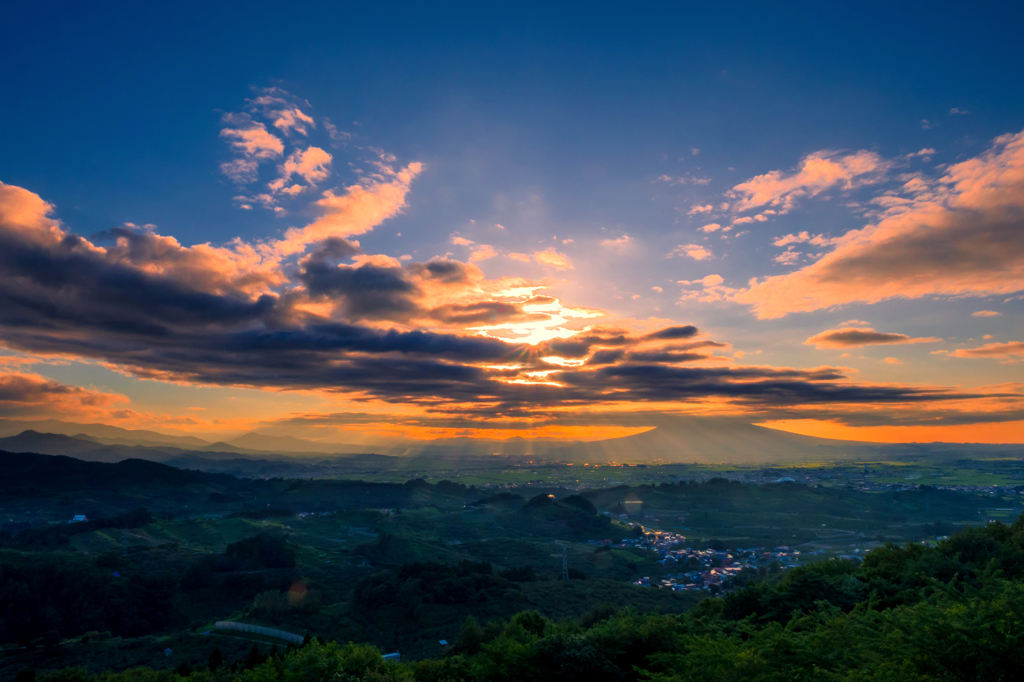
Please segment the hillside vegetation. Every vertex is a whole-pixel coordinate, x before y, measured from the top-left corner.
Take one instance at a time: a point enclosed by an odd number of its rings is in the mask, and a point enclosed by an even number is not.
[[[482,626],[470,617],[463,623],[459,635],[442,655],[410,663],[387,662],[369,645],[311,642],[297,649],[272,652],[255,647],[244,661],[195,669],[180,667],[176,672],[139,669],[117,674],[92,675],[71,669],[43,677],[41,682],[227,681],[252,682],[315,680],[497,681],[652,680],[656,682],[750,680],[1015,680],[1024,660],[1024,516],[1008,526],[1000,523],[963,531],[933,547],[891,545],[870,554],[862,565],[833,559],[790,570],[777,582],[755,584],[725,597],[705,600],[696,608],[684,614],[641,613],[635,608],[600,607],[579,618],[554,621],[533,610]],[[482,565],[465,564],[451,569],[419,564],[365,586],[363,608],[419,606],[403,597],[403,580],[431,573],[444,573],[415,599],[455,600],[508,589],[508,582]]]

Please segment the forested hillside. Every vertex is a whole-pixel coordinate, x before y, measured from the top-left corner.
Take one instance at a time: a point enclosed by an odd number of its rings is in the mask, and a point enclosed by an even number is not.
[[[256,682],[315,680],[519,681],[534,680],[651,680],[662,682],[689,680],[1015,680],[1024,661],[1024,520],[1023,516],[1010,525],[1000,523],[964,530],[932,547],[919,544],[890,545],[870,553],[862,564],[832,559],[789,570],[775,581],[755,583],[722,598],[707,599],[683,614],[641,613],[633,608],[598,607],[582,617],[553,621],[533,610],[482,625],[467,617],[457,638],[439,656],[413,662],[385,661],[376,649],[356,643],[324,643],[314,639],[302,647],[250,649],[247,656],[232,661],[213,656],[201,665],[181,664],[175,672],[138,669],[116,674],[91,675],[70,669],[43,676],[41,682],[229,681]],[[420,589],[419,598],[456,599],[461,592],[493,591],[496,596],[510,584],[505,577],[491,576],[485,566],[467,565],[443,576],[432,597]],[[390,603],[401,610],[402,579],[420,580],[435,567],[421,566],[362,587],[366,609]],[[34,674],[24,670],[23,681]]]

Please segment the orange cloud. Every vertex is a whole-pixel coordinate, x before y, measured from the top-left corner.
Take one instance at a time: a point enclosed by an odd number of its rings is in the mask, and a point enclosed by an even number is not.
[[[712,258],[713,254],[710,249],[704,246],[696,244],[689,244],[685,245],[680,245],[669,254],[670,257],[677,255],[691,258],[700,261]]]
[[[862,150],[852,154],[842,155],[836,152],[826,151],[816,152],[802,159],[798,170],[788,174],[778,170],[757,176],[735,186],[727,195],[736,200],[733,206],[734,210],[741,212],[767,205],[775,207],[781,212],[786,212],[794,206],[796,199],[806,196],[815,196],[834,187],[845,190],[882,181],[891,164],[885,161],[876,153]]]
[[[318,147],[312,146],[304,150],[295,150],[279,168],[280,176],[268,185],[272,191],[280,191],[293,176],[297,175],[303,178],[309,185],[314,186],[330,176],[331,154]]]
[[[954,357],[965,358],[1024,358],[1024,342],[1018,341],[1013,341],[1004,343],[995,343],[987,344],[977,348],[969,349],[958,349],[950,354]]]
[[[602,240],[601,245],[607,248],[612,248],[621,251],[630,245],[632,241],[630,235],[624,234],[618,238],[614,239],[609,238],[609,239]]]
[[[284,147],[280,139],[268,132],[264,124],[257,122],[250,122],[247,128],[228,128],[222,129],[220,135],[229,140],[232,147],[239,152],[256,159],[270,159],[282,156]]]
[[[313,209],[320,213],[320,217],[303,228],[292,228],[287,231],[284,239],[269,243],[267,250],[279,258],[303,252],[310,244],[329,238],[345,238],[366,233],[384,221],[400,213],[404,207],[411,182],[423,169],[423,164],[415,162],[396,172],[386,181],[375,181],[351,186],[339,195],[330,190],[324,191],[323,198],[313,203]]]
[[[1024,198],[1024,133],[998,137],[992,147],[979,157],[950,166],[938,181],[906,183],[901,194],[886,194],[874,202],[884,208],[879,221],[834,240],[835,248],[812,264],[789,274],[755,280],[732,299],[752,306],[759,319],[769,319],[851,303],[874,303],[891,298],[918,298],[931,295],[978,296],[1013,293],[1024,289]]]
[[[306,126],[316,127],[313,119],[297,108],[274,111],[269,115],[273,120],[273,125],[280,130],[287,134],[292,131],[298,132],[303,135],[307,135]]]
[[[120,404],[127,403],[128,399],[122,395],[67,385],[33,373],[0,370],[0,415],[5,417],[18,416],[48,417],[53,416],[103,418],[108,417],[110,409]]]
[[[573,265],[566,255],[557,251],[553,247],[549,247],[548,249],[534,253],[534,259],[539,263],[559,269],[572,269]]]
[[[470,254],[470,261],[475,262],[492,258],[498,255],[498,253],[493,246],[484,244],[476,247]]]

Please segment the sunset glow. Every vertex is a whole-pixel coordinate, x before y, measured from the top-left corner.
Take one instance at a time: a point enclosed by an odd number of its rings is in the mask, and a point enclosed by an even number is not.
[[[67,59],[27,66],[32,75],[5,89],[5,152],[0,162],[0,418],[96,422],[220,440],[251,430],[345,444],[441,439],[593,441],[640,434],[676,417],[727,418],[824,439],[1024,443],[1024,109],[1009,77],[960,76],[962,66],[902,64],[903,53],[869,58],[857,73],[789,51],[759,52],[760,34],[728,43],[675,36],[621,52],[582,31],[578,50],[588,58],[545,65],[528,25],[511,25],[480,43],[467,33],[424,34],[423,51],[375,30],[286,41],[246,69],[221,54],[172,59],[151,83],[130,78],[126,63],[63,47],[120,85],[116,95],[92,95],[66,76]],[[170,109],[165,101],[187,75],[198,79]],[[908,83],[943,83],[906,100]],[[386,79],[372,59],[397,60]],[[257,53],[238,43],[238,64]],[[59,122],[46,112],[72,106]]]

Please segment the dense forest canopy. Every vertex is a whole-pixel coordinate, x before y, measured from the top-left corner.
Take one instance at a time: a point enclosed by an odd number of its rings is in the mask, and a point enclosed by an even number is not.
[[[870,553],[862,563],[828,559],[786,571],[776,580],[758,582],[720,598],[707,599],[685,614],[640,613],[634,608],[599,607],[580,618],[554,621],[532,610],[483,624],[467,617],[457,637],[441,656],[412,662],[386,661],[374,647],[313,640],[300,647],[272,650],[254,645],[246,658],[198,667],[180,666],[175,672],[140,669],[96,675],[72,668],[42,676],[41,682],[205,682],[236,680],[243,682],[345,680],[472,681],[583,680],[723,681],[728,680],[1014,680],[1024,661],[1024,515],[1009,525],[1000,523],[964,530],[932,547],[920,544],[890,545]],[[402,606],[403,599],[457,601],[498,594],[511,583],[484,564],[467,563],[459,566],[416,564],[372,578],[360,586],[360,604],[366,608]],[[247,558],[275,552],[269,538],[235,547],[233,553]],[[11,596],[25,576],[5,575],[3,602],[10,618]]]

